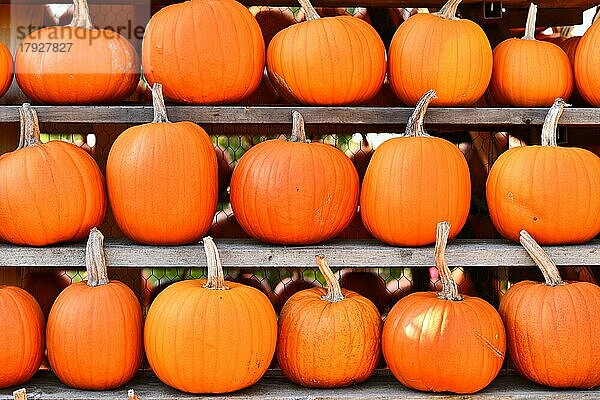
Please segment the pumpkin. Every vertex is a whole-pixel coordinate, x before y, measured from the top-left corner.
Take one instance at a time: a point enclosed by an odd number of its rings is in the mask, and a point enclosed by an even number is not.
[[[435,262],[444,287],[440,293],[420,292],[411,294],[398,301],[386,318],[382,336],[382,348],[385,359],[392,374],[404,385],[412,389],[437,392],[450,392],[463,394],[476,392],[486,387],[498,374],[503,364],[506,345],[505,330],[498,312],[488,303],[480,298],[460,295],[445,258],[445,250],[451,226],[446,222],[440,222],[436,231]]]
[[[376,307],[380,313],[383,313],[387,307],[391,299],[384,279],[375,272],[367,269],[363,270],[354,270],[350,268],[344,268],[336,273],[336,278],[339,277],[339,283],[342,288],[356,293],[370,300]]]
[[[0,336],[0,365],[0,389],[6,388],[26,382],[36,373],[42,362],[44,355],[44,317],[39,305],[33,297],[24,290],[13,286],[0,286]]]
[[[71,280],[65,271],[55,271],[51,270],[45,271],[38,271],[30,270],[25,273],[22,287],[35,298],[39,304],[46,319],[55,300],[62,291],[71,284]]]
[[[428,105],[436,96],[436,92],[431,90],[423,96],[409,120],[405,134],[401,137],[394,138],[382,143],[374,153],[366,172],[361,191],[360,212],[364,224],[373,236],[389,244],[404,246],[421,246],[433,243],[435,239],[435,227],[438,220],[448,220],[453,224],[449,237],[455,237],[465,224],[469,212],[471,191],[469,171],[465,157],[455,145],[443,139],[429,136],[423,128],[423,121]]]
[[[0,96],[3,96],[8,90],[12,82],[13,78],[13,61],[12,56],[9,50],[6,45],[0,42]]]
[[[376,30],[365,21],[348,15],[322,18],[308,0],[299,1],[306,14],[306,21],[295,24],[281,31],[274,36],[267,49],[267,68],[271,81],[283,96],[301,104],[318,105],[352,105],[368,102],[377,94],[383,83],[386,70],[385,47]]]
[[[402,23],[394,35],[389,48],[389,63],[388,75],[391,86],[396,95],[405,104],[414,106],[419,100],[423,93],[431,88],[435,89],[439,96],[432,104],[439,106],[449,106],[470,105],[478,101],[484,94],[488,86],[492,72],[492,51],[488,40],[483,30],[474,22],[456,17],[457,8],[461,0],[449,0],[436,14],[420,13],[412,16]]]
[[[81,104],[117,102],[127,99],[135,90],[140,77],[140,62],[135,50],[128,40],[112,30],[93,28],[86,0],[74,0],[75,9],[72,22],[66,26],[43,28],[32,33],[24,39],[15,54],[15,76],[20,88],[33,102],[52,104]]]
[[[317,283],[313,281],[304,278],[302,272],[298,269],[293,269],[288,277],[281,279],[272,291],[271,300],[275,309],[278,313],[282,310],[286,302],[295,294],[303,290],[309,289],[317,287]]]
[[[534,35],[537,6],[531,2],[528,15],[525,34],[521,39],[513,38],[505,40],[494,49],[493,56],[494,61],[491,82],[491,90],[495,97],[502,99],[502,103],[506,105],[528,107],[550,106],[557,97],[568,99],[573,91],[573,77],[571,65],[568,57],[558,45],[549,42],[536,40]]]
[[[493,224],[501,235],[513,241],[519,241],[519,232],[524,229],[531,233],[540,244],[569,244],[587,242],[600,232],[600,158],[589,151],[577,148],[563,148],[557,146],[556,132],[559,119],[566,104],[562,99],[557,99],[547,115],[542,128],[542,146],[515,147],[503,153],[496,161],[490,171],[487,183],[487,202]]]
[[[160,84],[154,84],[153,92],[154,120],[150,123],[128,128],[114,141],[107,159],[107,187],[112,210],[118,226],[125,235],[138,243],[160,245],[184,244],[198,241],[209,229],[216,211],[218,196],[218,172],[217,159],[211,139],[201,127],[189,121],[171,123],[167,117]]]
[[[152,16],[146,28],[142,46],[142,64],[145,77],[151,85],[158,82],[164,85],[165,97],[173,101],[197,104],[235,103],[249,96],[256,90],[263,76],[265,52],[265,47],[259,24],[247,8],[233,0],[193,0],[164,7]]]
[[[381,327],[381,318],[374,304],[366,298],[354,292],[342,289],[323,256],[316,256],[317,264],[326,281],[327,289],[319,288],[304,290],[295,294],[286,303],[280,315],[277,354],[279,365],[284,375],[293,382],[308,387],[328,388],[341,387],[365,381],[371,376],[379,360]]]
[[[595,107],[600,107],[600,72],[597,67],[600,62],[600,20],[596,20],[586,32],[580,40],[576,50],[574,66],[574,73],[578,91],[585,101]]]
[[[146,353],[150,366],[161,381],[179,390],[191,393],[224,393],[236,391],[254,384],[264,375],[273,357],[277,336],[277,320],[275,312],[267,297],[257,289],[234,282],[225,282],[218,251],[211,237],[205,237],[204,244],[208,266],[208,279],[183,281],[172,284],[159,295],[152,304],[147,316],[144,336]]]
[[[134,376],[141,363],[142,353],[142,313],[139,301],[131,289],[120,281],[109,280],[107,276],[107,266],[103,246],[104,238],[101,232],[94,227],[90,232],[86,248],[86,261],[87,281],[77,282],[64,289],[55,301],[48,318],[47,333],[47,350],[49,363],[54,373],[64,384],[79,389],[106,390],[122,386]]]
[[[94,159],[82,149],[70,143],[59,141],[51,141],[42,145],[40,138],[37,114],[26,102],[20,110],[21,128],[20,146],[14,151],[0,156],[0,237],[9,242],[20,245],[44,246],[61,242],[77,241],[84,238],[92,227],[103,222],[106,211],[106,198],[103,177]]]
[[[357,172],[349,158],[337,148],[323,143],[309,143],[306,138],[303,117],[294,110],[292,135],[289,141],[282,139],[269,140],[252,147],[240,159],[233,173],[230,188],[231,205],[239,223],[248,234],[264,242],[289,245],[314,244],[334,238],[349,225],[357,210],[359,183]]]
[[[505,324],[508,338],[509,354],[517,370],[526,378],[542,385],[563,388],[590,388],[600,385],[600,338],[596,333],[596,328],[600,322],[600,286],[587,282],[563,282],[556,266],[552,260],[524,229],[520,234],[520,242],[544,275],[545,283],[523,281],[511,286],[500,302],[499,312]]]
[[[576,53],[578,47],[582,37],[580,36],[573,36],[559,43],[559,45],[567,55],[570,61],[572,66],[574,66]]]

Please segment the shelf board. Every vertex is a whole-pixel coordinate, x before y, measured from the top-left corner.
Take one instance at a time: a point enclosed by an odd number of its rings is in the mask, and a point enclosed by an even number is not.
[[[339,240],[320,245],[289,247],[262,244],[252,240],[217,239],[216,242],[220,252],[223,266],[227,268],[256,268],[315,267],[314,255],[323,254],[333,267],[429,267],[434,265],[433,247],[409,248],[392,247],[376,241],[357,241]],[[107,239],[105,246],[108,266],[129,268],[152,267],[206,267],[206,260],[202,244],[178,246],[144,246]],[[451,240],[447,249],[447,259],[450,266],[477,266],[484,267],[507,266],[534,266],[533,262],[520,245],[502,240]],[[85,268],[84,243],[76,243],[42,248],[22,247],[5,244],[0,244],[0,267],[40,267],[65,268]],[[558,265],[600,265],[600,241],[596,240],[587,244],[567,246],[550,246],[545,248]]]
[[[185,394],[162,384],[154,375],[147,373],[140,373],[123,388],[109,391],[87,391],[71,389],[62,384],[49,372],[40,372],[29,382],[22,386],[26,388],[29,398],[39,400],[90,400],[127,399],[127,390],[133,388],[141,400],[184,400],[204,399],[219,400],[223,399],[268,400],[285,400],[308,399],[330,400],[339,399],[349,400],[412,399],[432,399],[432,394],[413,391],[404,387],[391,377],[375,377],[362,384],[339,389],[307,389],[294,384],[281,377],[266,377],[250,388],[232,394],[204,396]],[[554,390],[531,383],[518,376],[500,376],[481,392],[468,397],[475,400],[511,400],[536,398],[553,399],[599,399],[600,390]],[[0,400],[12,399],[12,391],[18,388],[0,390]],[[465,399],[464,395],[439,394],[434,399]]]

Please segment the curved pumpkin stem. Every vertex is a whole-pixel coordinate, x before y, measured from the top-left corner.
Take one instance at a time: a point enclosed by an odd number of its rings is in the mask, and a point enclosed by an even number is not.
[[[334,274],[328,264],[325,257],[321,255],[317,255],[315,258],[320,271],[324,277],[326,282],[327,292],[326,296],[322,296],[323,300],[331,302],[331,303],[338,302],[344,299],[340,285]]]
[[[546,286],[556,286],[565,284],[561,277],[558,269],[555,263],[550,257],[529,234],[527,231],[523,230],[520,233],[520,242],[530,256],[541,271],[544,277]]]
[[[545,118],[542,128],[541,142],[542,146],[557,146],[557,133],[558,123],[561,116],[565,107],[571,106],[565,102],[562,98],[557,98],[554,102],[552,106],[549,110]]]
[[[129,389],[131,390],[128,390],[128,400],[140,400],[138,396],[136,395],[134,390],[133,389]]]
[[[431,101],[437,98],[435,90],[431,89],[423,95],[417,104],[413,113],[409,119],[406,128],[405,132],[405,136],[429,136],[424,128],[424,118],[428,107]]]
[[[445,19],[454,20],[460,20],[456,15],[458,7],[462,0],[448,0],[442,7],[435,15]]]
[[[19,110],[20,122],[20,135],[19,144],[17,149],[20,149],[41,144],[39,124],[37,112],[32,108],[29,103],[24,103]]]
[[[86,256],[87,285],[93,287],[109,284],[109,280],[107,274],[107,266],[104,248],[104,235],[95,227],[91,229],[86,246]]]
[[[438,298],[446,300],[457,301],[463,300],[463,297],[459,294],[458,287],[452,276],[451,272],[447,264],[445,253],[450,230],[450,224],[447,222],[441,222],[437,224],[435,250],[435,265],[438,270],[441,282],[442,282],[442,291],[438,293]]]
[[[526,24],[525,29],[525,35],[521,39],[528,40],[535,40],[535,34],[537,11],[537,5],[531,2],[528,12]]]
[[[153,121],[154,123],[163,122],[169,122],[168,118],[162,90],[162,85],[159,83],[154,83],[151,89],[152,95],[154,115]]]
[[[307,21],[319,19],[321,18],[314,7],[311,3],[310,0],[297,0],[300,4],[306,15],[306,17],[305,17]]]
[[[27,395],[26,390],[27,389],[23,388],[13,392],[13,396],[14,400],[27,400]]]
[[[73,12],[73,17],[71,22],[68,26],[74,27],[78,27],[88,29],[95,29],[91,21],[89,9],[88,5],[87,0],[73,0],[74,7]]]
[[[203,241],[208,267],[208,275],[206,284],[202,287],[209,289],[220,290],[227,290],[230,288],[225,285],[224,275],[221,262],[217,248],[212,237],[208,236],[203,239]]]
[[[305,123],[302,114],[297,111],[293,111],[292,116],[293,120],[292,133],[289,140],[291,142],[297,142],[308,143],[306,136],[305,127]]]

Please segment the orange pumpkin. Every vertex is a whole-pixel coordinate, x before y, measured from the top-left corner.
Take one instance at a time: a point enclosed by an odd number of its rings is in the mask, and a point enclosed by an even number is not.
[[[20,110],[21,126],[21,135],[19,149],[0,156],[0,237],[12,243],[22,245],[42,246],[62,242],[76,241],[84,238],[92,227],[102,223],[106,210],[106,198],[103,177],[94,159],[82,149],[70,143],[59,141],[51,141],[42,145],[40,137],[37,114],[26,102]]]
[[[435,239],[435,227],[438,220],[449,220],[453,225],[449,236],[454,237],[459,233],[466,221],[469,212],[471,192],[469,170],[464,156],[456,146],[444,139],[428,136],[423,127],[423,121],[428,105],[436,96],[436,92],[431,90],[422,97],[408,123],[404,136],[391,139],[383,143],[374,153],[363,180],[360,202],[360,213],[365,227],[377,238],[392,245],[409,246],[421,246],[433,243]]]
[[[38,371],[44,356],[44,318],[40,307],[34,298],[24,290],[14,286],[0,286],[0,335],[0,366],[0,389],[22,384],[30,379]]]
[[[559,43],[559,45],[567,55],[570,61],[572,66],[574,66],[576,53],[579,44],[582,37],[580,36],[573,36]]]
[[[54,373],[66,385],[80,389],[105,390],[121,386],[130,380],[140,366],[142,355],[142,313],[139,301],[131,289],[120,281],[109,280],[107,276],[107,268],[103,245],[104,236],[94,227],[90,232],[86,250],[86,260],[87,280],[70,285],[59,295],[50,312],[47,329],[47,349],[49,362]]]
[[[26,37],[16,51],[15,60],[15,76],[20,87],[27,96],[35,102],[53,104],[82,104],[116,102],[124,100],[134,92],[139,80],[140,72],[139,59],[133,46],[121,35],[111,30],[95,29],[90,19],[87,0],[74,0],[75,9],[72,22],[66,26],[42,28]]]
[[[438,223],[435,250],[435,261],[444,286],[440,293],[426,292],[414,293],[398,301],[386,318],[383,330],[382,341],[383,354],[390,370],[401,383],[410,388],[423,391],[464,393],[474,393],[486,387],[498,374],[503,364],[506,345],[505,330],[498,312],[488,303],[477,297],[461,296],[446,262],[445,250],[450,229],[448,222]]]
[[[494,63],[492,76],[490,85],[492,93],[506,105],[528,107],[550,106],[557,97],[568,99],[572,93],[574,86],[572,68],[568,57],[558,45],[545,41],[536,40],[534,35],[537,6],[531,3],[528,15],[525,34],[521,39],[514,38],[505,40],[494,49],[493,56]]]
[[[163,83],[165,97],[174,101],[197,104],[235,103],[251,95],[257,88],[263,75],[265,52],[265,47],[259,24],[247,8],[233,0],[194,0],[168,6],[154,14],[147,25],[142,46],[142,65],[145,76],[150,84]]]
[[[8,90],[12,82],[13,78],[13,61],[12,56],[8,48],[2,43],[0,43],[0,96],[3,96]]]
[[[432,104],[438,106],[470,105],[478,101],[484,94],[488,86],[492,72],[492,51],[488,40],[484,32],[478,25],[471,21],[457,18],[455,14],[461,0],[449,0],[436,14],[420,13],[412,16],[399,27],[392,40],[389,50],[389,66],[388,75],[392,89],[403,103],[414,106],[422,95],[431,88],[435,89],[439,97]]]
[[[361,19],[349,16],[342,16],[321,18],[308,0],[300,0],[308,20],[287,28],[275,35],[268,46],[267,55],[267,68],[271,81],[283,96],[301,104],[318,105],[350,105],[363,103],[372,99],[378,92],[382,86],[386,71],[385,48],[381,39],[373,27]]]
[[[578,91],[585,100],[594,107],[600,107],[600,71],[598,68],[600,61],[600,20],[596,20],[586,32],[580,40],[576,52],[574,66],[574,73]]]
[[[211,237],[205,237],[204,244],[208,265],[208,280],[184,280],[173,284],[160,293],[151,306],[147,316],[144,335],[146,354],[150,365],[160,380],[172,387],[189,393],[224,393],[236,391],[254,384],[264,375],[273,357],[277,336],[277,318],[272,306],[266,296],[257,289],[234,282],[225,282],[217,249]]]
[[[487,183],[487,201],[492,221],[499,233],[505,237],[514,241],[519,241],[519,232],[524,229],[531,233],[542,244],[567,244],[587,242],[600,232],[600,158],[587,150],[576,148],[565,148],[557,146],[556,132],[559,119],[566,104],[562,99],[557,99],[549,111],[542,128],[542,146],[532,146],[516,147],[508,150],[497,159],[490,171]]]
[[[118,226],[125,235],[135,241],[144,244],[181,244],[194,242],[200,239],[210,228],[217,204],[218,190],[217,157],[211,140],[205,131],[196,124],[187,121],[172,123],[168,121],[160,84],[154,84],[153,99],[155,116],[153,122],[127,129],[114,141],[107,160],[107,187],[112,210]]]
[[[499,311],[505,324],[508,338],[509,354],[518,371],[526,378],[540,384],[553,387],[587,389],[600,385],[600,337],[595,333],[600,322],[600,286],[587,282],[564,282],[554,262],[524,229],[520,234],[520,242],[543,273],[546,283],[523,281],[512,286],[506,293],[500,303]]]
[[[381,318],[374,304],[366,298],[354,292],[341,289],[334,275],[323,256],[316,256],[317,264],[326,281],[327,289],[319,288],[304,290],[295,294],[286,303],[280,315],[277,354],[278,361],[284,375],[295,383],[305,386],[326,388],[341,387],[362,382],[369,378],[376,367],[379,357],[381,326]]]
[[[357,172],[349,158],[337,148],[323,143],[307,143],[303,118],[298,112],[293,112],[294,121],[292,135],[289,141],[279,139],[269,140],[258,144],[246,152],[239,161],[233,173],[230,188],[231,204],[238,222],[247,233],[264,242],[280,244],[313,244],[332,239],[344,230],[350,223],[357,210],[359,183]]]

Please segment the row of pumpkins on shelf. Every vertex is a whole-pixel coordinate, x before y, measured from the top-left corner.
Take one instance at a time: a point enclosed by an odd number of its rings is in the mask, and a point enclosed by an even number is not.
[[[582,38],[569,41],[568,54],[555,44],[534,39],[537,6],[531,5],[524,38],[504,40],[493,52],[484,31],[474,22],[457,18],[456,13],[460,0],[449,0],[437,14],[416,14],[400,25],[392,40],[386,60],[385,46],[375,29],[362,19],[349,16],[321,17],[308,0],[300,0],[306,20],[291,25],[269,38],[267,49],[259,24],[250,11],[233,0],[193,0],[163,8],[152,17],[147,26],[142,45],[142,70],[150,85],[159,82],[165,85],[165,97],[176,102],[199,104],[236,103],[250,96],[263,80],[265,61],[269,81],[285,100],[308,105],[349,105],[366,103],[379,93],[387,74],[392,91],[405,104],[414,106],[425,91],[434,87],[440,96],[432,103],[439,106],[471,105],[480,100],[488,88],[498,104],[518,106],[550,106],[556,97],[569,98],[576,82],[579,93],[590,104],[600,107],[600,22],[595,23]],[[126,39],[116,32],[93,29],[86,0],[74,0],[73,21],[68,26],[42,28],[26,37],[15,54],[15,73],[17,82],[26,95],[35,102],[53,104],[84,104],[114,102],[127,99],[139,84],[140,64],[136,51]],[[12,58],[5,48],[0,54],[3,77],[6,88],[12,79]],[[61,46],[71,45],[67,51],[33,51],[46,43]]]
[[[436,230],[435,262],[443,284],[441,292],[418,292],[401,299],[392,309],[383,323],[376,306],[368,299],[354,292],[342,289],[323,256],[315,257],[328,288],[312,288],[298,292],[287,301],[278,317],[265,294],[249,286],[225,281],[216,245],[209,236],[203,239],[209,278],[175,283],[160,293],[151,306],[144,325],[141,308],[132,290],[119,281],[108,280],[102,234],[95,228],[91,230],[86,250],[87,281],[72,284],[60,294],[51,309],[44,334],[44,317],[34,298],[19,287],[0,286],[0,362],[0,388],[20,385],[30,379],[40,366],[45,348],[52,371],[66,385],[81,389],[107,390],[127,384],[139,368],[144,350],[151,367],[161,381],[182,391],[194,393],[227,393],[250,387],[262,377],[275,355],[285,376],[295,383],[309,387],[335,388],[358,383],[370,378],[382,354],[394,376],[404,385],[422,391],[472,393],[485,388],[498,374],[503,364],[507,347],[516,368],[523,376],[539,384],[555,387],[591,388],[600,385],[600,340],[595,333],[600,313],[600,287],[586,282],[564,282],[553,261],[525,230],[520,232],[520,242],[544,274],[545,283],[523,281],[512,286],[503,298],[498,311],[482,299],[460,294],[445,259],[445,251],[450,229],[448,222],[440,222]]]

